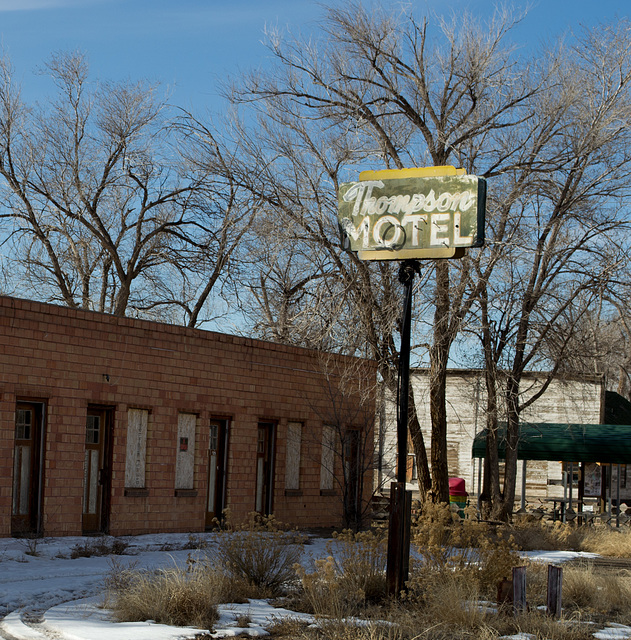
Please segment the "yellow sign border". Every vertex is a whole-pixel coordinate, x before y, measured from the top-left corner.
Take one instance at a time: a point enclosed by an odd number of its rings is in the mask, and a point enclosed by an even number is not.
[[[453,165],[447,165],[443,166],[437,166],[417,168],[392,169],[382,170],[366,170],[361,172],[358,180],[363,181],[397,179],[401,179],[419,177],[433,177],[448,176],[465,175],[467,171],[463,168],[456,169]]]
[[[385,250],[359,251],[357,253],[358,258],[363,261],[378,260],[396,260],[417,259],[421,260],[434,259],[441,259],[462,258],[466,253],[465,249],[461,247],[444,247],[446,248],[424,249],[416,249],[400,250],[396,252]]]

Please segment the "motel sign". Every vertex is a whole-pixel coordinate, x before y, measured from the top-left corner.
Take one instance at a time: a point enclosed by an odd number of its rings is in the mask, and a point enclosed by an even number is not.
[[[389,171],[368,171],[361,173],[359,182],[343,183],[339,188],[338,221],[346,248],[357,252],[361,260],[398,260],[418,258],[439,258],[462,257],[464,249],[483,246],[486,185],[485,180],[452,167],[434,167],[426,169],[409,169]]]

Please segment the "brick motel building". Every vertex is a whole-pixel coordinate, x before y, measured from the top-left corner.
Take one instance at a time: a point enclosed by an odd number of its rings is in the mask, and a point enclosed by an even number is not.
[[[234,336],[10,298],[0,296],[0,536],[39,534],[53,536],[105,533],[113,535],[198,531],[210,528],[226,507],[237,521],[256,511],[297,527],[341,526],[340,470],[354,454],[335,452],[330,378],[324,375],[320,356],[313,351]],[[330,355],[338,366],[358,366],[374,378],[373,363]],[[367,471],[363,487],[370,494],[372,474]],[[360,404],[360,398],[345,398],[352,405]],[[362,427],[350,423],[342,428],[354,430]]]

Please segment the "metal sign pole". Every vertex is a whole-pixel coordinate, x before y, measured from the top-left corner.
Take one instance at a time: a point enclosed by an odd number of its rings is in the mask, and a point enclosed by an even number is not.
[[[399,358],[399,376],[397,426],[397,482],[391,483],[391,491],[387,569],[387,580],[389,592],[397,596],[401,593],[409,575],[410,528],[411,520],[411,491],[406,491],[407,451],[409,403],[412,295],[414,275],[419,272],[419,262],[415,260],[402,261],[399,271],[399,280],[404,286],[404,303],[401,334],[401,344]]]
[[[467,248],[484,246],[486,183],[484,178],[466,174],[464,169],[450,166],[441,166],[360,172],[359,181],[339,184],[338,197],[338,221],[344,247],[357,253],[358,259],[369,261],[401,260],[399,278],[405,290],[399,362],[398,415],[397,419],[398,459],[397,481],[391,484],[388,558],[387,569],[388,588],[391,594],[399,595],[408,578],[411,510],[411,492],[406,490],[408,421],[410,373],[409,368],[413,274],[419,272],[419,260],[462,258]]]

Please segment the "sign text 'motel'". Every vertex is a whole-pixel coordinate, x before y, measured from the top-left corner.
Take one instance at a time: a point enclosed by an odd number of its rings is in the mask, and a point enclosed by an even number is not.
[[[432,167],[434,168],[390,171],[362,172],[359,182],[345,183],[340,186],[338,220],[347,248],[359,252],[360,259],[371,260],[460,257],[466,248],[483,246],[484,238],[484,223],[486,184],[484,179],[473,175],[466,175],[452,167]]]

